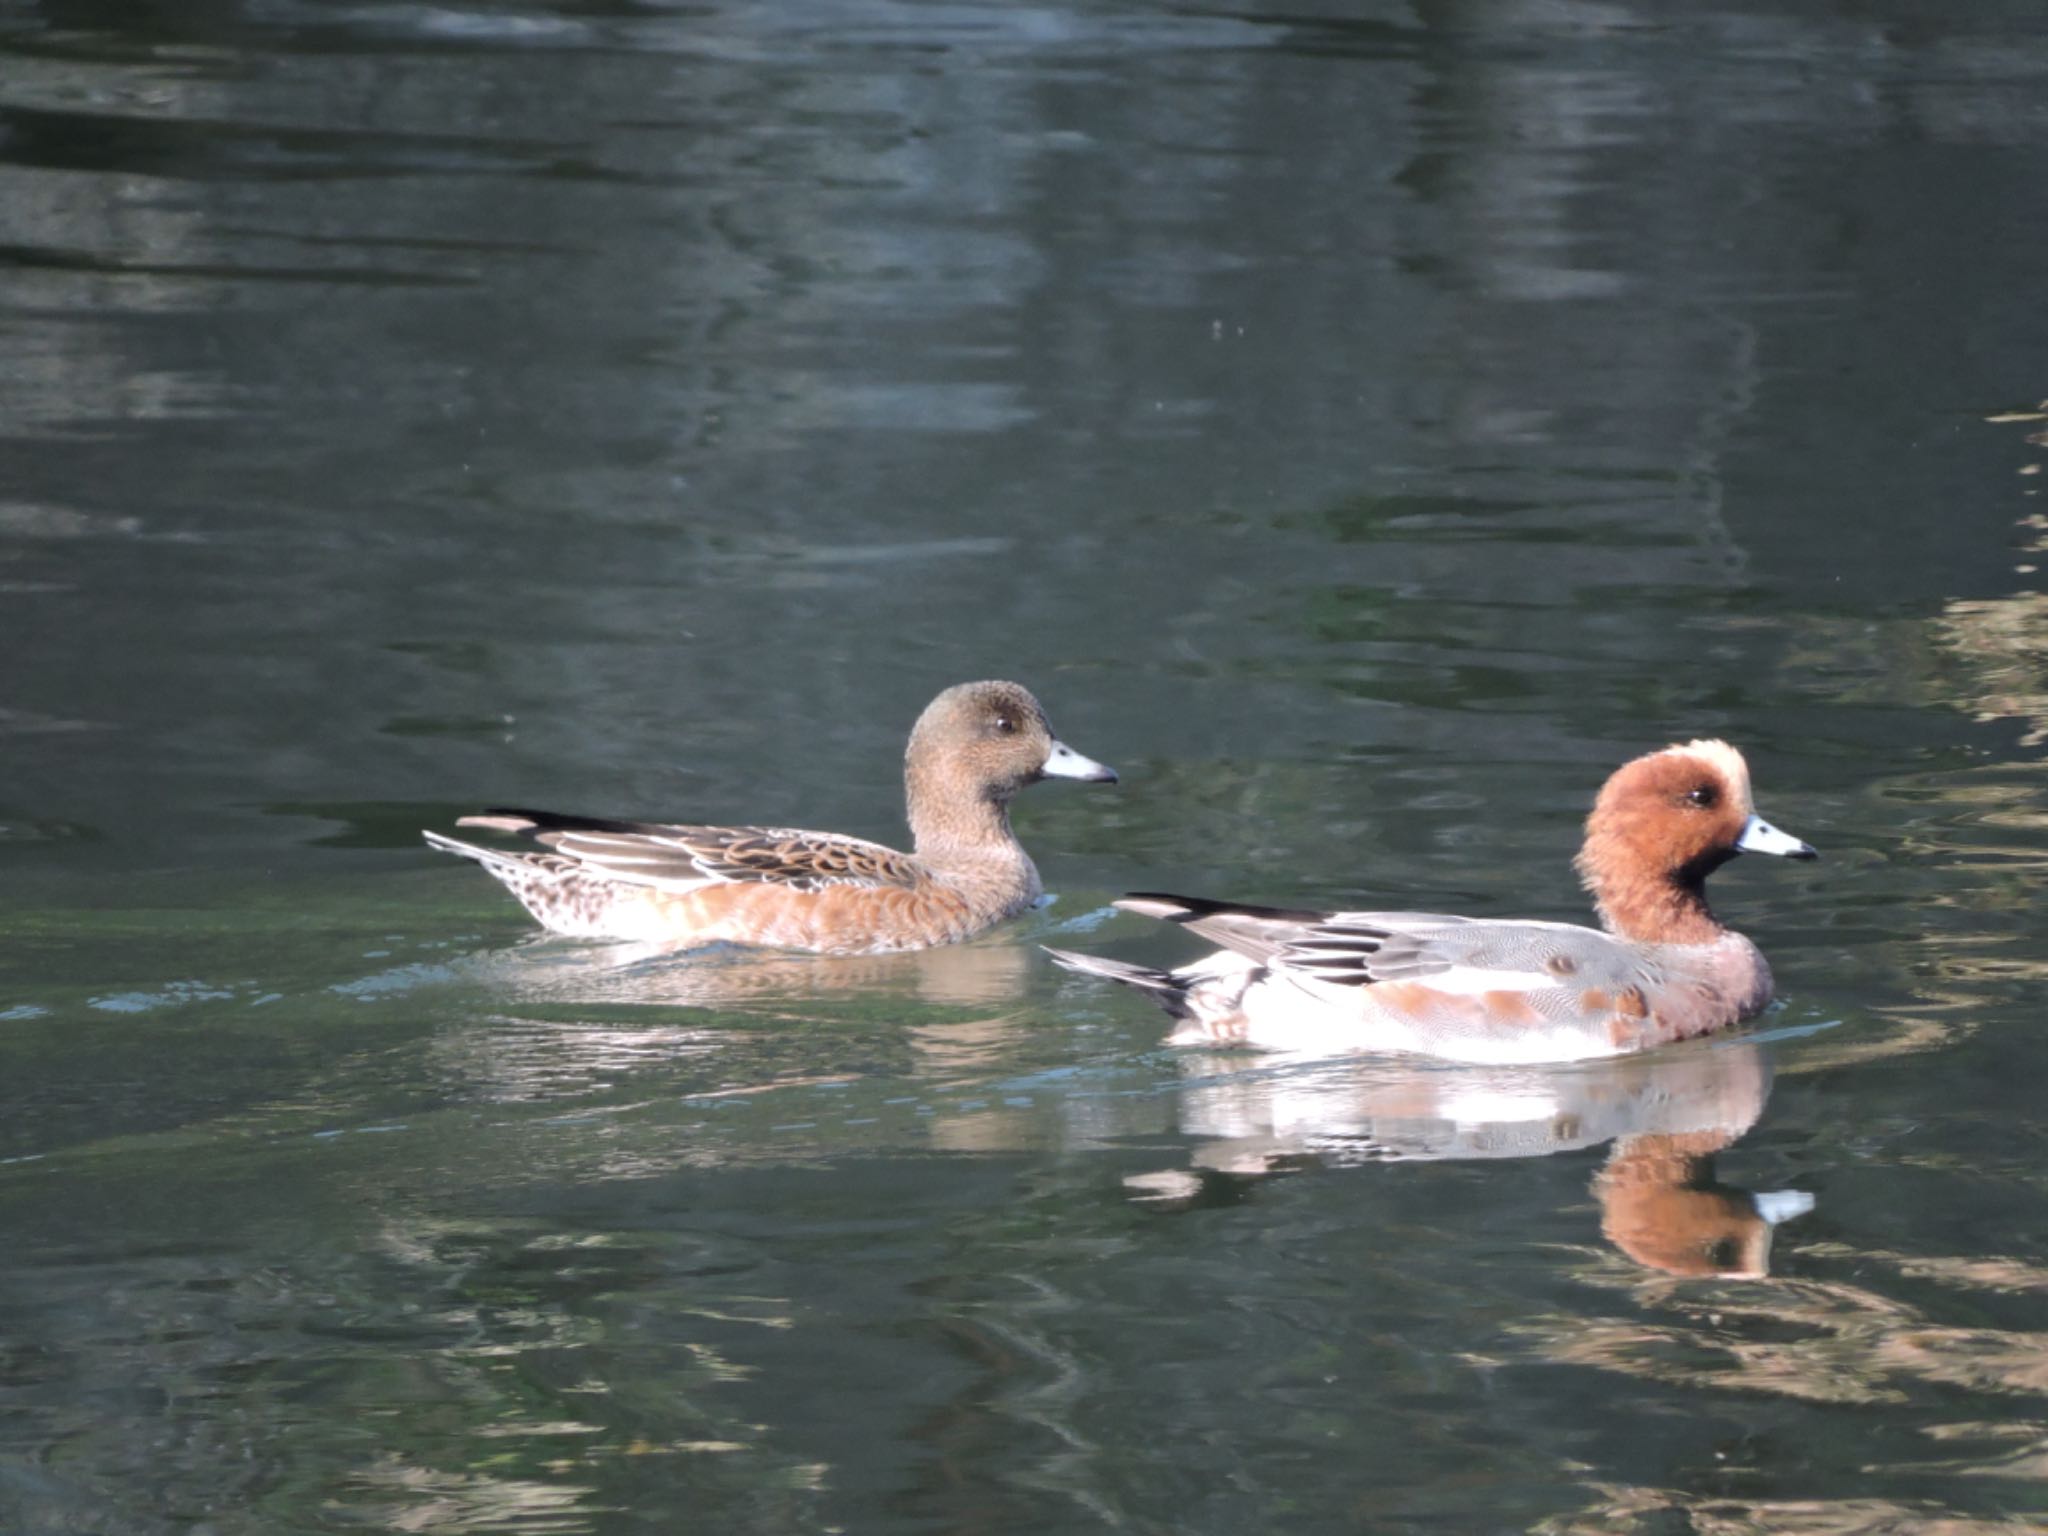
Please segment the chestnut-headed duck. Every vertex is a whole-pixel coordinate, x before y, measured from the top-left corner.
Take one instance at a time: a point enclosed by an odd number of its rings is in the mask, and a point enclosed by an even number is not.
[[[461,818],[457,824],[524,834],[547,851],[505,851],[426,831],[429,845],[476,861],[507,886],[543,927],[567,935],[689,945],[731,943],[849,955],[917,949],[964,939],[1030,907],[1043,894],[1038,872],[1012,831],[1007,808],[1019,789],[1050,776],[1113,784],[1116,773],[1057,740],[1037,699],[1018,683],[985,680],[947,688],[921,713],[904,756],[907,809],[913,853],[839,834],[777,828],[648,823],[501,808]]]
[[[1577,868],[1596,905],[1602,929],[1553,922],[1479,919],[1429,913],[1289,911],[1171,895],[1135,894],[1115,903],[1119,908],[1181,924],[1224,948],[1176,971],[1050,950],[1061,965],[1146,990],[1178,1021],[1172,1043],[1281,1049],[1405,1051],[1470,1062],[1517,1063],[1617,1055],[1721,1029],[1758,1014],[1772,999],[1772,974],[1755,944],[1717,922],[1703,894],[1706,875],[1742,851],[1813,860],[1815,850],[1754,814],[1747,766],[1737,750],[1722,741],[1693,741],[1639,757],[1608,778],[1587,821]]]

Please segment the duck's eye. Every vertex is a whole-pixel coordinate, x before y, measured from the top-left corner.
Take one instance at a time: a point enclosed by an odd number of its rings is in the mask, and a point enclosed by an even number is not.
[[[1007,734],[1014,734],[1018,729],[1018,722],[1014,716],[1007,714],[997,714],[993,719],[993,726],[998,733]]]
[[[1683,798],[1687,804],[1700,808],[1710,808],[1716,804],[1719,797],[1716,789],[1710,785],[1702,785],[1689,790]]]

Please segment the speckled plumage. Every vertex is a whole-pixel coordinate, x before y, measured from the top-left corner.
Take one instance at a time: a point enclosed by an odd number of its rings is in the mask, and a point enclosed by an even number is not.
[[[1458,1060],[1505,1063],[1615,1055],[1723,1028],[1758,1013],[1773,996],[1770,970],[1753,943],[1716,922],[1703,896],[1706,874],[1744,849],[1810,859],[1814,851],[1754,817],[1746,765],[1735,749],[1719,741],[1687,743],[1636,759],[1611,775],[1590,815],[1578,866],[1604,923],[1602,930],[1561,923],[1482,920],[1432,913],[1287,911],[1175,896],[1135,895],[1117,906],[1181,924],[1224,948],[1173,972],[1053,950],[1060,964],[1146,990],[1176,1018],[1175,1043],[1417,1052]]]
[[[947,689],[919,717],[905,755],[906,798],[914,852],[837,834],[791,829],[635,822],[503,808],[460,819],[460,824],[522,834],[546,851],[503,850],[426,831],[429,845],[475,860],[503,882],[544,927],[569,935],[690,944],[725,942],[839,953],[880,953],[958,941],[1025,909],[1043,893],[1037,870],[1011,831],[1007,805],[1018,790],[1048,775],[1114,782],[1114,772],[1068,749],[1055,738],[1035,697],[1014,682],[980,682]]]

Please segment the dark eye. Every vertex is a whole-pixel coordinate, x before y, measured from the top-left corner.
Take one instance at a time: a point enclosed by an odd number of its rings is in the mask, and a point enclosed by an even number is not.
[[[1718,802],[1719,796],[1716,788],[1710,785],[1702,785],[1689,790],[1683,798],[1688,805],[1701,808],[1710,808]]]
[[[1007,714],[997,714],[993,720],[993,726],[996,731],[1003,734],[1014,734],[1018,729],[1018,722],[1014,717]]]

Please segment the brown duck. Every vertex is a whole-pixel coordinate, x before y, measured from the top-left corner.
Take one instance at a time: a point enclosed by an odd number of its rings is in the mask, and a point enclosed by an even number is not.
[[[501,808],[461,818],[458,824],[523,834],[542,848],[503,850],[425,831],[430,846],[475,860],[509,888],[543,927],[567,935],[698,945],[721,942],[844,954],[916,949],[965,939],[1031,906],[1043,893],[1037,869],[1012,832],[1007,807],[1019,790],[1048,776],[1115,783],[1116,773],[1059,742],[1033,694],[1016,683],[985,680],[945,689],[919,716],[906,749],[905,783],[912,852],[834,833],[762,827],[650,823]]]

